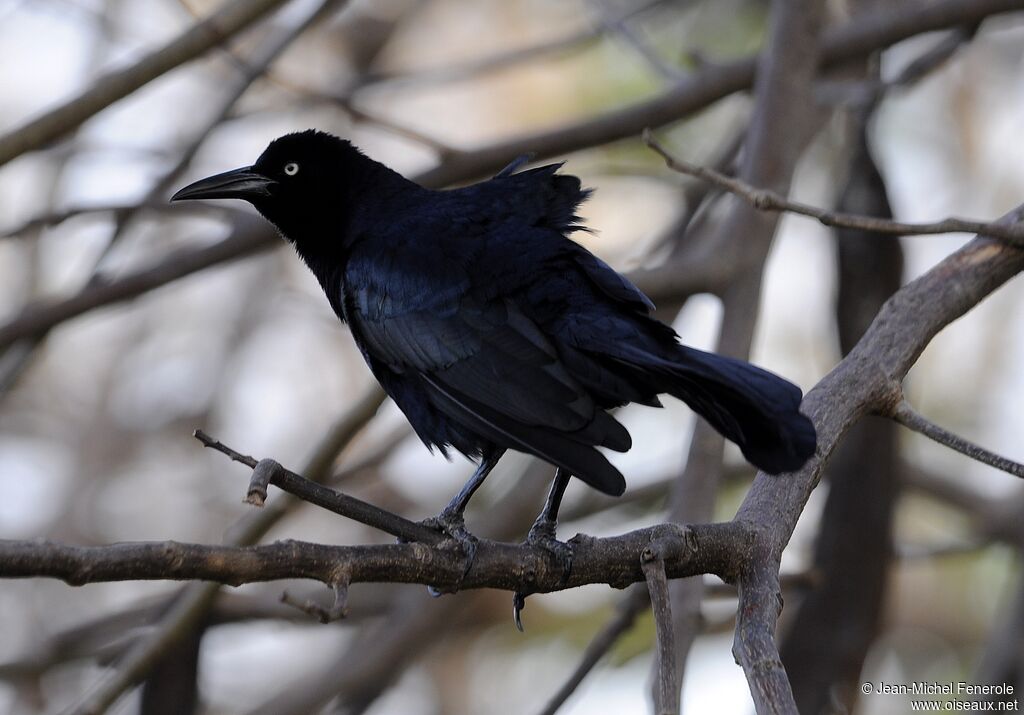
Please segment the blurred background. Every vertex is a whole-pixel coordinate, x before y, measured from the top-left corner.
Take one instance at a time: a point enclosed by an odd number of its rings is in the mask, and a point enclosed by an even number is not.
[[[261,518],[254,539],[295,538],[341,544],[386,542],[387,536],[302,504],[260,518],[242,500],[248,471],[201,446],[190,434],[199,427],[241,452],[335,478],[341,489],[417,520],[437,513],[473,470],[468,461],[428,455],[393,404],[381,401],[371,376],[307,270],[272,232],[246,221],[247,205],[166,205],[172,190],[203,176],[251,163],[275,136],[315,126],[350,139],[372,157],[439,188],[491,175],[545,133],[569,133],[590,119],[661,96],[700,73],[757,53],[766,35],[771,5],[759,0],[482,0],[291,1],[203,56],[156,78],[43,150],[21,155],[0,173],[0,536],[5,539],[45,538],[90,545],[134,539],[221,543]],[[846,688],[807,676],[807,712],[903,713],[910,708],[900,696],[850,696],[849,681],[1024,682],[1024,592],[1019,585],[1021,487],[1013,479],[909,433],[874,424],[849,437],[860,445],[834,457],[858,498],[831,506],[827,481],[815,491],[784,559],[783,657],[795,683],[835,646],[834,636],[819,637],[820,654],[800,644],[825,622],[853,623],[857,657],[845,664]],[[195,633],[112,711],[201,712],[541,713],[625,597],[605,586],[529,598],[523,635],[514,630],[507,592],[463,593],[434,600],[420,587],[354,585],[349,618],[326,626],[278,601],[282,591],[330,602],[318,583],[270,583],[220,591]],[[792,180],[795,199],[831,208],[874,168],[895,218],[920,222],[955,215],[995,219],[1024,197],[1024,14],[1001,14],[978,25],[913,36],[861,66],[825,76],[815,90],[817,122]],[[724,310],[697,252],[734,203],[666,167],[639,139],[642,123],[613,141],[581,139],[553,157],[597,191],[582,212],[594,233],[574,237],[647,288],[687,344],[713,350]],[[854,239],[848,252],[834,233],[804,218],[784,217],[763,268],[750,359],[809,389],[836,364],[885,296],[950,254],[967,236]],[[130,647],[155,632],[180,584],[135,581],[71,588],[52,580],[0,581],[0,711],[15,713],[55,712],[78,703]],[[0,132],[7,132],[172,39],[218,7],[208,0],[0,0]],[[934,422],[1020,461],[1024,383],[1024,284],[1011,283],[935,339],[908,377],[909,400]],[[684,405],[669,400],[663,410],[629,406],[620,416],[635,438],[632,452],[611,457],[627,476],[627,495],[613,502],[572,483],[559,533],[609,535],[666,520],[666,498],[685,470],[695,419]],[[684,711],[746,714],[753,710],[744,678],[730,653],[735,600],[728,587],[707,579],[684,681]],[[647,711],[654,630],[645,610],[558,712],[627,713]],[[741,91],[659,124],[659,140],[682,158],[735,171],[753,104]],[[522,539],[543,498],[550,470],[518,455],[505,459],[470,508],[471,532]],[[848,573],[872,573],[877,613],[845,622],[842,593],[814,611],[813,594],[847,546],[869,542],[881,534],[878,552],[860,551]],[[729,446],[709,518],[730,519],[754,474]],[[855,21],[859,3],[832,2],[830,24]],[[98,292],[141,274],[149,281],[97,302]],[[877,506],[866,518],[840,506],[854,502]],[[48,300],[67,309],[49,318],[37,308]],[[208,256],[203,270],[181,269],[195,255]],[[678,280],[653,282],[669,264]],[[857,157],[865,136],[873,161]]]

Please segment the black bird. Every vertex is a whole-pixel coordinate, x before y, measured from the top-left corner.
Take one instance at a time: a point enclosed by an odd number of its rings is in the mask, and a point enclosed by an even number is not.
[[[802,392],[794,385],[746,362],[681,346],[673,329],[651,316],[652,302],[629,281],[567,236],[582,227],[575,211],[588,194],[577,177],[557,173],[560,163],[518,172],[517,161],[489,181],[445,192],[426,189],[361,153],[352,143],[313,129],[274,140],[253,165],[206,178],[179,190],[171,200],[233,198],[247,200],[278,229],[316,276],[337,316],[347,324],[372,373],[406,416],[423,443],[447,455],[450,448],[480,462],[474,475],[434,522],[462,538],[462,515],[469,499],[508,448],[534,455],[557,467],[554,484],[529,538],[553,548],[556,512],[570,475],[609,495],[623,494],[624,477],[595,447],[622,452],[631,448],[630,434],[607,410],[632,402],[659,407],[658,395],[666,392],[681,399],[741,449],[752,465],[772,474],[799,469],[817,447],[813,424],[798,411]]]

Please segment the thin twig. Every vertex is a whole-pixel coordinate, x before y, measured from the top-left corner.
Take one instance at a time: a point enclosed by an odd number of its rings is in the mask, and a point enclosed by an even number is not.
[[[906,400],[901,400],[893,409],[890,416],[898,423],[970,458],[1020,478],[1024,478],[1024,465],[1001,456],[983,448],[931,422],[914,410]]]
[[[380,530],[402,539],[436,545],[445,539],[438,531],[404,518],[363,501],[319,484],[289,470],[272,460],[256,460],[250,456],[241,454],[211,437],[201,430],[196,430],[193,435],[207,447],[223,453],[233,460],[254,469],[254,475],[246,497],[247,502],[261,506],[266,496],[266,485],[271,484],[307,502]]]
[[[651,69],[665,80],[676,82],[682,79],[686,74],[678,68],[671,66],[646,39],[639,34],[628,22],[629,16],[613,17],[607,0],[593,0],[599,12],[601,25],[608,32],[619,37],[636,52]]]
[[[846,228],[892,235],[927,235],[966,232],[997,238],[1018,247],[1024,247],[1024,224],[1009,224],[952,217],[929,223],[910,223],[860,215],[830,211],[803,203],[792,201],[770,190],[753,186],[739,179],[725,175],[713,169],[688,162],[673,155],[654,138],[650,130],[646,129],[643,134],[644,143],[664,158],[667,166],[674,170],[711,183],[743,199],[758,210],[788,212],[816,219],[825,226]]]
[[[287,590],[282,593],[280,600],[283,603],[312,616],[324,624],[345,618],[348,611],[348,588],[349,584],[347,578],[343,578],[332,585],[334,597],[332,605],[326,609],[313,599],[299,600],[291,596]]]

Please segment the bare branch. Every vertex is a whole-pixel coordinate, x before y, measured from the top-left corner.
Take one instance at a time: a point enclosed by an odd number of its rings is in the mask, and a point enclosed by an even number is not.
[[[19,224],[0,228],[0,239],[19,237],[39,229],[53,226],[78,217],[102,214],[112,214],[116,216],[135,211],[151,211],[159,213],[169,212],[173,208],[163,201],[145,202],[139,203],[119,203],[73,206],[30,218]],[[187,208],[198,213],[218,215],[243,213],[233,207],[209,203],[203,204],[197,202]]]
[[[510,50],[479,58],[462,65],[422,69],[399,73],[370,73],[359,83],[357,90],[381,83],[419,84],[452,82],[471,79],[481,74],[506,69],[522,63],[537,61],[549,56],[562,54],[581,49],[599,39],[607,30],[607,24],[621,22],[666,3],[666,0],[647,0],[622,9],[618,14],[609,15],[604,24],[529,46]],[[332,101],[343,101],[344,97],[331,97]]]
[[[798,715],[792,690],[775,643],[775,625],[783,605],[778,575],[778,563],[760,539],[751,552],[747,570],[739,577],[739,604],[733,649],[734,659],[743,666],[757,715]]]
[[[788,212],[816,219],[825,226],[845,228],[894,235],[924,235],[960,232],[975,233],[1001,239],[1013,245],[1024,247],[1024,225],[999,223],[951,217],[933,223],[910,223],[894,221],[888,219],[831,211],[787,199],[774,191],[753,186],[739,179],[725,175],[711,168],[693,164],[674,156],[655,139],[649,130],[645,130],[643,137],[645,143],[665,159],[666,165],[673,170],[707,181],[743,199],[758,210]]]
[[[196,430],[193,435],[207,447],[214,449],[253,469],[253,475],[245,501],[261,507],[265,501],[267,485],[271,484],[303,500],[340,515],[389,533],[402,539],[436,545],[443,540],[443,536],[438,532],[426,526],[408,520],[366,502],[321,485],[286,469],[274,460],[265,459],[258,462],[251,457],[239,453],[215,440],[200,430]]]
[[[691,545],[685,538],[677,539],[670,541],[661,539],[651,542],[640,554],[641,565],[648,589],[656,626],[657,642],[656,667],[657,673],[657,684],[654,690],[655,709],[656,715],[677,715],[679,711],[680,687],[676,677],[676,652],[673,619],[666,572],[666,561],[679,556],[679,549],[692,552],[696,550],[696,545]]]
[[[652,70],[666,80],[677,81],[686,75],[683,71],[671,65],[662,58],[654,47],[644,38],[627,22],[628,16],[611,17],[608,0],[592,0],[600,14],[602,26],[609,32],[619,37],[637,53]]]
[[[622,588],[645,579],[641,557],[653,542],[659,542],[667,577],[674,578],[708,572],[731,579],[735,553],[747,538],[743,526],[724,522],[683,528],[665,523],[614,537],[596,538],[579,535],[570,541],[574,549],[574,568],[568,579],[549,552],[526,543],[512,544],[481,539],[472,566],[463,578],[464,559],[457,549],[415,543],[348,546],[333,546],[297,541],[284,541],[258,546],[228,546],[165,542],[133,542],[94,547],[77,546],[45,541],[0,541],[0,578],[48,577],[60,579],[71,585],[124,580],[202,580],[231,585],[286,579],[316,579],[332,587],[348,578],[349,582],[415,583],[453,589],[495,588],[511,591],[550,592],[592,583],[603,583]]]
[[[89,285],[76,294],[58,301],[40,302],[28,305],[15,317],[0,328],[0,351],[21,338],[31,337],[44,333],[58,324],[96,308],[136,297],[146,292],[208,267],[247,256],[275,245],[277,235],[261,220],[249,214],[237,218],[233,232],[226,238],[208,247],[177,251],[149,268],[143,269],[115,281]]]
[[[280,601],[312,616],[324,624],[347,617],[348,608],[348,588],[349,584],[347,574],[343,573],[340,579],[332,585],[334,597],[333,603],[329,608],[325,608],[311,598],[304,601],[294,599],[287,591],[283,592]]]
[[[931,422],[914,410],[906,400],[900,400],[888,415],[893,419],[904,426],[975,460],[1020,478],[1024,478],[1024,464],[1018,463],[989,451]]]

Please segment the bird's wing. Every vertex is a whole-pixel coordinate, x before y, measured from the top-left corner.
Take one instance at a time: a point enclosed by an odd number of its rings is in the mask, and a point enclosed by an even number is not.
[[[646,315],[655,309],[653,302],[630,281],[599,258],[575,243],[573,254],[576,263],[590,281],[609,298],[627,307],[632,311]]]
[[[449,274],[432,276],[431,268],[422,266],[414,273],[392,274],[389,280],[356,276],[349,282],[350,314],[353,330],[367,352],[396,372],[419,376],[433,404],[443,413],[499,444],[530,452],[567,469],[602,490],[621,493],[622,478],[592,446],[604,446],[622,451],[630,446],[628,431],[595,404],[588,392],[572,377],[543,333],[512,301],[498,297],[484,298],[449,268],[437,268]]]

